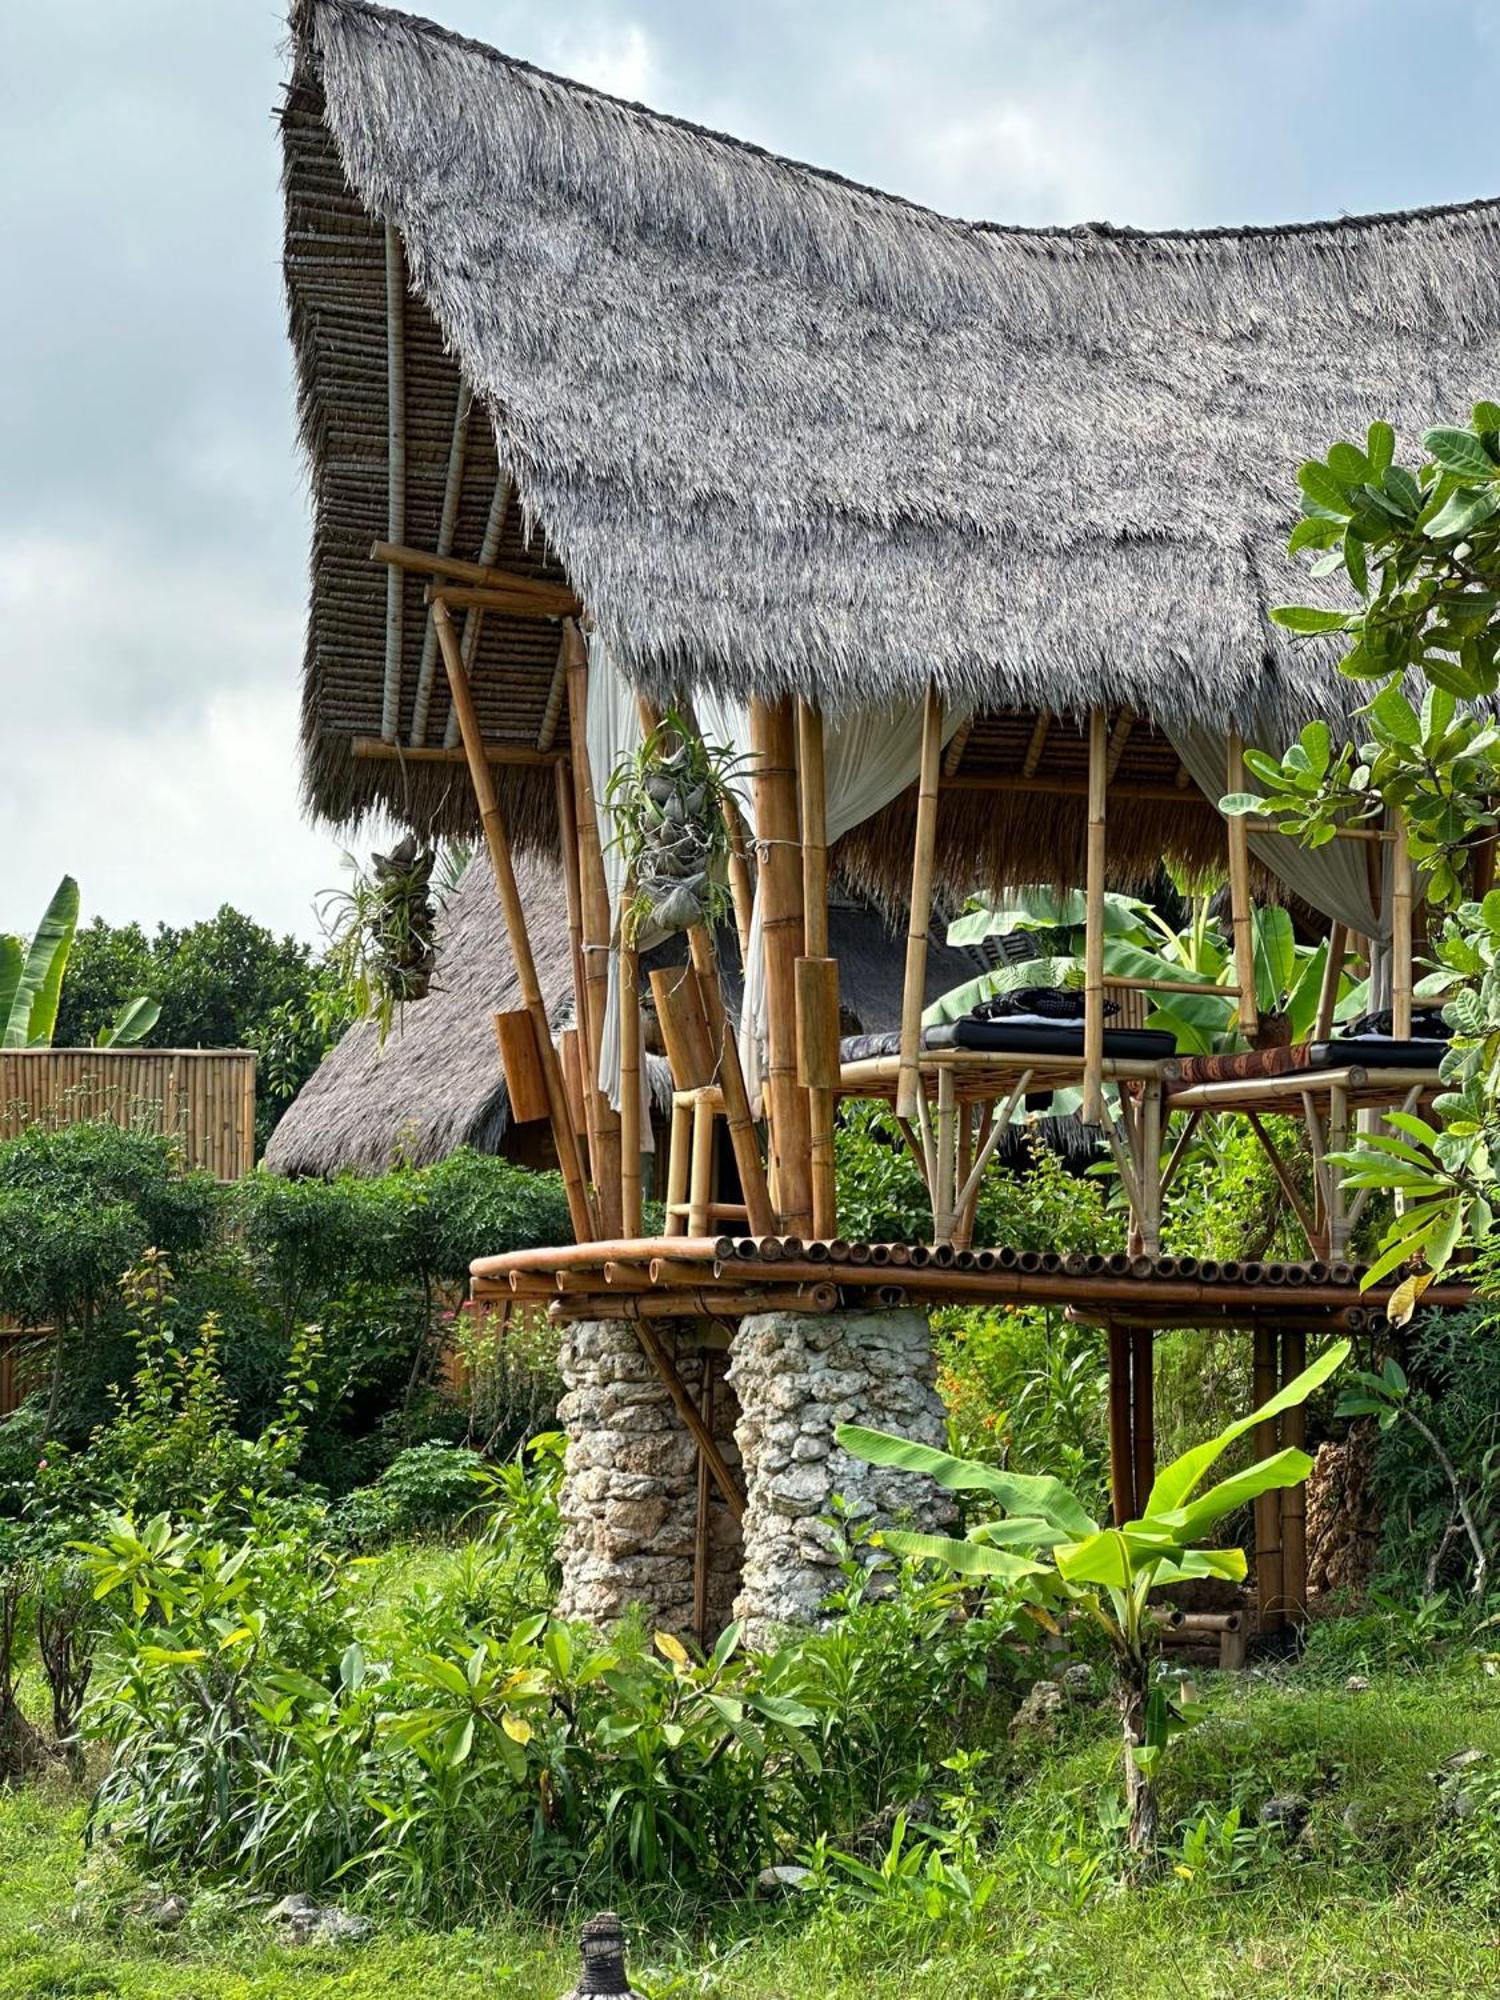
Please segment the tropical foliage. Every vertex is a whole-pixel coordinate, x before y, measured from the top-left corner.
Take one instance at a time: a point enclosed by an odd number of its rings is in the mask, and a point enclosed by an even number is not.
[[[79,886],[72,877],[64,875],[30,941],[0,932],[0,1048],[50,1047],[54,1044],[62,1002],[63,986],[75,940],[80,902]],[[92,1037],[97,1046],[124,1045],[142,1040],[155,1025],[160,1010],[156,1003],[141,993],[122,997],[111,1019],[98,1025]]]

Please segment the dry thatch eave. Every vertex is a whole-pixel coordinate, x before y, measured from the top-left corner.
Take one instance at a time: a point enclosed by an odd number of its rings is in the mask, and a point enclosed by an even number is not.
[[[1270,628],[1266,605],[1308,589],[1282,553],[1299,458],[1381,415],[1406,440],[1500,381],[1500,210],[1494,202],[1290,228],[1163,233],[1000,229],[953,220],[548,75],[426,23],[350,0],[301,0],[286,116],[287,283],[316,513],[304,731],[311,802],[340,822],[382,802],[425,831],[472,823],[459,766],[350,761],[349,739],[380,730],[385,581],[366,555],[386,525],[384,220],[395,223],[407,256],[408,540],[434,544],[460,380],[475,391],[517,483],[500,562],[572,583],[622,668],[657,693],[690,675],[742,692],[799,690],[831,706],[913,695],[931,678],[965,705],[1072,715],[1122,703],[1160,724],[1238,722],[1267,741],[1353,700],[1323,650]],[[545,734],[557,634],[545,620],[488,619],[473,673],[487,734],[521,746]],[[397,740],[442,743],[446,710],[439,688],[421,733],[413,713],[424,641],[419,585],[408,583]],[[454,549],[477,555],[496,474],[489,424],[475,416]],[[520,839],[549,837],[547,772],[507,773],[507,802]]]

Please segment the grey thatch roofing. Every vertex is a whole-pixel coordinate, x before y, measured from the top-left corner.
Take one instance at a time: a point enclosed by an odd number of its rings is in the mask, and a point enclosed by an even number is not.
[[[264,1162],[273,1171],[294,1175],[384,1171],[398,1160],[427,1164],[466,1144],[486,1153],[499,1151],[510,1126],[510,1109],[490,1016],[518,1003],[514,968],[488,863],[482,856],[469,868],[440,917],[432,991],[403,1010],[383,1047],[374,1022],[358,1024],[330,1052],[276,1126]],[[830,946],[839,958],[844,1003],[856,1028],[869,1032],[899,1026],[903,961],[895,922],[866,907],[836,901],[830,909]],[[541,985],[555,1029],[570,1024],[573,1014],[570,955],[560,874],[552,863],[532,855],[517,865]],[[976,954],[934,943],[928,956],[927,997],[929,1001],[976,975],[984,963]],[[664,1059],[648,1055],[653,1094],[664,1112],[671,1084]],[[726,938],[722,955],[728,997],[736,1005],[739,987],[733,944]],[[671,944],[647,960],[650,966],[674,956]]]
[[[466,1144],[487,1152],[498,1152],[510,1123],[509,1096],[500,1067],[491,1015],[520,1004],[515,973],[490,869],[482,858],[466,872],[440,917],[436,961],[430,994],[400,1011],[383,1046],[375,1022],[357,1023],[323,1061],[279,1122],[266,1149],[265,1164],[277,1172],[300,1174],[385,1170],[401,1159],[427,1164]],[[562,885],[557,868],[536,856],[518,863],[518,881],[531,913],[530,932],[542,991],[555,1029],[569,1024],[573,1011],[571,958]]]
[[[543,73],[425,22],[350,0],[299,0],[286,115],[287,279],[316,516],[305,726],[311,801],[337,821],[384,801],[420,828],[468,821],[461,770],[349,760],[350,735],[379,730],[385,585],[366,553],[386,522],[383,218],[397,224],[408,262],[409,541],[435,544],[460,369],[492,418],[518,489],[500,562],[569,580],[631,678],[660,692],[686,673],[744,690],[812,692],[828,706],[913,694],[930,680],[974,707],[1073,714],[1103,702],[1161,721],[1239,722],[1262,740],[1350,702],[1325,653],[1268,626],[1265,605],[1308,590],[1282,554],[1300,458],[1385,416],[1404,440],[1500,383],[1500,206],[1496,202],[1284,228],[1145,234],[1103,227],[1022,231],[954,220]],[[474,675],[487,732],[517,744],[544,736],[557,629],[541,621],[490,619]],[[413,727],[424,623],[416,582],[409,585],[398,728],[402,742],[442,742],[444,701]],[[495,476],[494,450],[476,422],[454,549],[476,555]],[[546,771],[508,774],[508,803],[522,836],[547,837]]]

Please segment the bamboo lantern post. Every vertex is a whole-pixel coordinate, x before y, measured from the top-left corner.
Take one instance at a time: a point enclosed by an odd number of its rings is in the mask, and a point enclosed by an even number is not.
[[[517,885],[507,834],[484,749],[479,719],[460,654],[459,642],[446,607],[438,601],[432,611],[457,716],[515,965],[522,1002],[531,1017],[550,1113],[550,1121],[576,1239],[588,1241],[594,1225],[560,1065],[536,971],[524,910]]]
[[[1236,979],[1239,989],[1239,1026],[1248,1041],[1254,1038],[1259,1028],[1255,978],[1253,923],[1250,890],[1248,827],[1244,817],[1238,815],[1227,818],[1230,905]],[[1228,736],[1226,790],[1237,793],[1246,789],[1243,741],[1238,730],[1232,730]]]
[[[1280,1492],[1283,1586],[1287,1617],[1299,1624],[1305,1620],[1307,1607],[1306,1482]],[[1281,1334],[1281,1374],[1283,1386],[1291,1382],[1306,1367],[1306,1336],[1303,1328],[1287,1326]],[[1304,1449],[1306,1438],[1306,1408],[1301,1404],[1284,1412],[1281,1421],[1281,1442],[1285,1448]]]
[[[1107,711],[1097,707],[1089,715],[1085,888],[1085,989],[1083,1097],[1079,1115],[1085,1125],[1101,1124],[1104,1113],[1102,1074],[1104,1022],[1104,930],[1109,733]]]
[[[766,975],[767,1033],[766,1089],[776,1201],[784,1233],[808,1236],[813,1230],[808,1100],[797,1081],[795,967],[804,950],[795,728],[791,703],[785,698],[773,703],[755,697],[749,711],[751,747],[756,759],[753,776]]]
[[[905,962],[896,1103],[897,1116],[911,1121],[919,1116],[919,1059],[933,881],[941,762],[943,705],[937,689],[929,687],[924,701],[912,879]]]
[[[574,620],[563,626],[580,880],[580,897],[586,989],[588,996],[588,1063],[584,1089],[593,1106],[592,1129],[597,1139],[592,1165],[601,1230],[608,1236],[621,1235],[621,1152],[620,1119],[597,1080],[608,1002],[610,907],[598,823],[596,796],[587,743],[588,656],[583,636]]]
[[[1413,875],[1405,813],[1398,807],[1393,810],[1391,922],[1392,926],[1392,1035],[1397,1040],[1409,1040],[1411,1036],[1413,993]]]
[[[1283,1608],[1283,1569],[1281,1535],[1281,1494],[1274,1490],[1257,1497],[1254,1503],[1256,1577],[1260,1627],[1263,1632],[1280,1628]],[[1258,1321],[1253,1331],[1253,1396],[1257,1407],[1274,1398],[1278,1387],[1278,1336],[1275,1327]],[[1274,1416],[1255,1425],[1254,1452],[1257,1461],[1271,1457],[1279,1448],[1278,1423]]]
[[[839,1063],[839,977],[837,961],[829,956],[826,787],[823,720],[819,709],[804,700],[797,707],[798,760],[802,805],[802,854],[805,955],[796,964],[796,1025],[799,1081],[808,1089],[813,1232],[824,1240],[838,1234],[834,1126]]]

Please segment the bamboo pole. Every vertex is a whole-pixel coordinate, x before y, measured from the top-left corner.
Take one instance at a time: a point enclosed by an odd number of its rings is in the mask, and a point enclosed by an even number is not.
[[[1345,924],[1335,921],[1330,926],[1312,1040],[1325,1041],[1332,1036],[1344,961],[1347,951],[1348,933]]]
[[[620,1066],[621,1227],[626,1236],[639,1236],[642,1224],[642,1105],[640,980],[639,953],[633,936],[622,919],[618,962]],[[626,881],[624,904],[627,911],[634,896],[634,883]]]
[[[1392,886],[1391,909],[1392,935],[1392,1033],[1397,1040],[1410,1040],[1411,1034],[1413,987],[1413,879],[1406,816],[1397,806],[1393,811],[1395,840],[1392,846]]]
[[[561,1070],[535,967],[524,910],[514,872],[509,843],[489,766],[484,757],[480,726],[452,622],[445,607],[434,608],[434,617],[456,714],[469,758],[470,772],[514,962],[522,1001],[532,1018],[550,1106],[550,1119],[575,1235],[584,1241],[593,1230],[593,1222]]]
[[[387,524],[390,541],[400,543],[405,535],[406,488],[405,329],[406,274],[403,248],[396,224],[387,221],[384,232],[387,339]],[[382,700],[381,739],[393,743],[397,734],[404,631],[404,579],[396,569],[387,572],[384,679]]]
[[[736,1521],[744,1519],[745,1502],[712,1436],[655,1329],[643,1324],[637,1324],[637,1335],[641,1345],[661,1378],[679,1414],[698,1445],[701,1454],[725,1498]]]
[[[905,961],[900,1038],[900,1060],[895,1101],[897,1116],[910,1120],[919,1115],[920,1086],[918,1073],[934,868],[942,747],[943,702],[936,688],[929,687],[924,701],[911,891]]]
[[[766,1099],[777,1206],[784,1231],[805,1235],[813,1230],[808,1099],[796,1080],[795,963],[804,953],[804,941],[795,731],[790,700],[773,703],[753,697],[749,711],[750,740],[755,759],[753,784],[759,865],[767,1016]]]
[[[806,1074],[810,1139],[812,1226],[817,1237],[826,1238],[837,1234],[837,1204],[834,1131],[837,1080],[839,1002],[837,961],[829,956],[826,777],[823,718],[819,709],[806,701],[797,702],[797,747],[802,809],[802,850],[805,957],[796,968],[797,1033],[799,1050],[809,1053],[815,1041],[821,1061],[819,1075]],[[803,1018],[816,995],[818,1022]],[[830,1055],[834,1074],[826,1073]]]
[[[1278,1629],[1282,1622],[1283,1600],[1280,1493],[1275,1490],[1257,1497],[1254,1503],[1256,1573],[1260,1625],[1262,1632]],[[1275,1328],[1259,1321],[1253,1330],[1253,1393],[1256,1407],[1275,1396],[1278,1385],[1278,1341]],[[1278,1448],[1278,1423],[1273,1417],[1256,1425],[1254,1432],[1254,1454],[1257,1461],[1271,1457]]]
[[[671,1116],[665,1207],[665,1230],[670,1235],[686,1235],[685,1205],[687,1201],[689,1160],[693,1114],[693,1101],[679,1093],[674,1093]]]
[[[586,735],[589,670],[586,643],[576,623],[564,627],[575,818],[578,845],[585,984],[588,997],[589,1048],[585,1090],[593,1105],[593,1132],[597,1142],[592,1164],[601,1232],[608,1236],[622,1232],[622,1167],[620,1119],[598,1080],[607,1012],[611,923],[595,789]]]
[[[713,1045],[727,1128],[746,1206],[750,1233],[758,1235],[772,1233],[775,1222],[733,1027],[725,1009],[711,939],[705,927],[696,925],[688,934],[691,963],[696,974]]]
[[[497,479],[491,496],[479,557],[480,566],[487,567],[494,563],[500,548],[514,484],[508,469],[497,462]],[[460,649],[465,672],[471,671],[479,646],[485,614],[482,609],[469,609],[465,616]],[[445,735],[445,746],[451,747],[459,741],[459,726],[456,712],[450,710]],[[380,560],[393,560],[393,552],[378,544],[373,552]]]
[[[589,993],[583,944],[579,856],[574,785],[571,768],[559,762],[554,768],[561,868],[564,885],[579,1058],[578,1077],[591,1180],[597,1178],[597,1143],[594,1120],[596,1096],[587,1087],[586,1071],[592,1043],[589,1027]],[[588,1190],[593,1236],[601,1235],[597,1198],[591,1186]]]
[[[1287,1616],[1297,1625],[1305,1621],[1307,1610],[1306,1487],[1304,1482],[1280,1492],[1283,1586]],[[1300,1326],[1286,1326],[1281,1333],[1281,1377],[1283,1386],[1293,1380],[1306,1366],[1306,1334]],[[1281,1418],[1281,1442],[1286,1447],[1303,1450],[1306,1440],[1306,1410],[1302,1404],[1286,1411]]]
[[[1096,707],[1089,716],[1085,907],[1085,998],[1083,1095],[1079,1116],[1084,1124],[1097,1125],[1102,1121],[1104,1110],[1102,1073],[1104,1022],[1104,912],[1105,908],[1108,724],[1107,711]]]
[[[1248,830],[1243,816],[1229,816],[1226,821],[1228,850],[1231,920],[1237,983],[1239,987],[1239,1027],[1247,1039],[1253,1040],[1259,1029],[1255,984],[1254,939],[1250,889]],[[1242,737],[1238,730],[1230,730],[1227,747],[1227,791],[1238,792],[1245,790],[1246,780]]]
[[[714,1116],[712,1100],[706,1092],[700,1091],[693,1098],[691,1136],[691,1162],[689,1181],[687,1234],[695,1236],[705,1233],[710,1225],[713,1189],[714,1139]]]
[[[437,555],[445,558],[451,553],[461,496],[473,397],[469,381],[461,376],[457,394],[437,543]],[[429,610],[425,627],[408,742],[412,748],[424,746],[430,701],[437,668],[437,633]]]
[[[712,1546],[710,1467],[700,1448],[697,1459],[696,1504],[694,1559],[694,1628],[701,1649],[708,1650],[708,1600]],[[699,1409],[704,1429],[713,1436],[715,1391],[712,1354],[705,1349],[702,1354],[702,1374]]]

